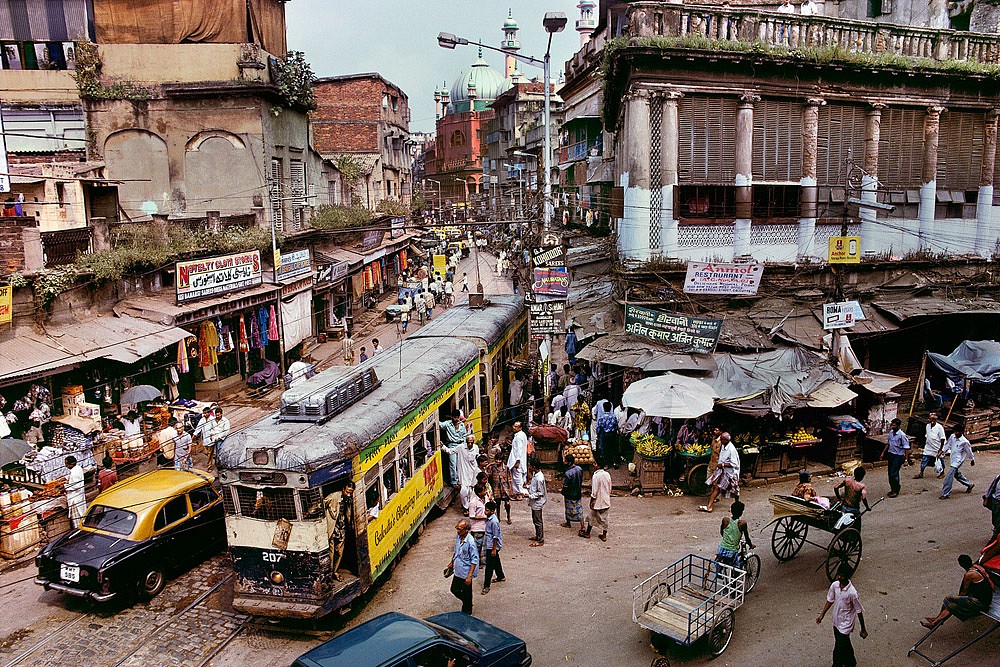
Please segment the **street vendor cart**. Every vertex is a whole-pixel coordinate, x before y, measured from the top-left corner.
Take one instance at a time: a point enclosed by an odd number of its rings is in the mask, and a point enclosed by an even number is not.
[[[654,641],[665,637],[682,646],[689,646],[701,640],[706,641],[712,654],[718,656],[729,646],[735,629],[734,611],[743,604],[746,572],[694,554],[689,554],[648,578],[633,589],[632,621],[653,633]]]
[[[814,502],[804,500],[795,496],[775,494],[768,498],[773,507],[774,517],[767,525],[774,525],[771,542],[772,552],[777,560],[784,563],[795,557],[805,543],[824,549],[827,553],[825,561],[817,568],[825,566],[826,575],[832,583],[836,578],[841,565],[847,565],[853,575],[860,563],[863,547],[859,520],[852,514],[841,511],[841,503],[836,503],[828,510]],[[832,534],[829,544],[825,545],[806,539],[810,528]],[[872,507],[883,500],[879,499]]]

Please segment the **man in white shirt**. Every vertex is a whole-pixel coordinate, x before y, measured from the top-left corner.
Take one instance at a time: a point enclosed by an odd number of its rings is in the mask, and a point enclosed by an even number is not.
[[[860,635],[864,640],[868,635],[863,614],[864,611],[857,592],[850,579],[851,567],[843,563],[838,572],[838,578],[829,588],[824,608],[815,621],[820,625],[826,613],[832,606],[834,610],[833,616],[835,643],[833,654],[833,665],[838,666],[858,665],[850,638],[855,622],[855,617],[859,621],[861,629]]]
[[[564,390],[563,395],[566,401],[567,407],[572,408],[578,401],[580,393],[580,388],[576,383],[576,377],[571,377],[568,384]]]
[[[936,459],[943,456],[943,447],[946,437],[944,428],[937,420],[937,415],[931,412],[928,416],[929,421],[925,428],[925,444],[923,449],[921,462],[920,471],[913,479],[923,478],[925,468],[929,465],[933,465]],[[940,479],[943,475],[943,471],[938,477]]]
[[[511,473],[513,490],[516,495],[515,499],[521,499],[526,493],[525,487],[527,459],[527,436],[522,429],[522,424],[519,420],[513,424],[514,435],[511,444],[511,451],[508,458],[507,465]]]
[[[69,470],[65,489],[69,516],[74,528],[79,528],[86,511],[86,495],[84,483],[84,472],[74,456],[67,456],[64,463]]]
[[[782,22],[778,27],[778,35],[777,40],[779,44],[787,44],[787,39],[790,35],[790,28],[786,23]],[[784,0],[776,11],[783,14],[794,14],[795,9],[790,0]]]
[[[700,511],[711,513],[720,491],[725,498],[739,497],[740,461],[738,452],[732,443],[729,433],[722,433],[720,437],[722,447],[721,448],[716,469],[705,483],[712,487],[708,503],[699,507]]]
[[[812,0],[805,0],[800,6],[800,14],[804,16],[814,16],[819,14],[819,9],[817,4]]]
[[[372,339],[372,357],[384,352],[384,348],[380,344],[379,339]]]
[[[943,483],[940,499],[949,499],[955,478],[966,487],[966,493],[971,493],[975,484],[966,478],[960,469],[966,460],[970,461],[970,466],[975,466],[974,452],[969,441],[964,435],[964,427],[957,426],[945,445],[943,452],[950,455],[949,467]]]
[[[592,489],[590,503],[591,514],[588,518],[586,530],[579,533],[581,537],[590,538],[593,525],[598,525],[602,530],[599,539],[607,542],[608,516],[611,505],[611,497],[612,483],[610,474],[608,470],[609,464],[605,461],[599,469],[592,475]]]
[[[178,435],[175,439],[174,468],[178,470],[190,470],[192,463],[192,436],[184,431],[184,422],[178,421],[177,426]]]
[[[219,407],[214,408],[215,418],[215,426],[209,433],[212,444],[211,448],[207,448],[207,466],[210,467],[213,465],[218,448],[223,443],[230,433],[231,429],[231,424],[229,419],[223,415],[222,409]]]
[[[443,448],[457,458],[456,464],[458,479],[460,486],[460,497],[463,508],[468,515],[469,507],[479,469],[477,461],[480,453],[479,447],[475,443],[475,435],[466,435],[466,443]]]
[[[125,434],[128,436],[140,434],[142,429],[141,419],[136,412],[133,410],[127,413],[121,420]]]
[[[521,405],[523,398],[523,383],[516,374],[514,378],[510,383],[509,388],[509,400],[508,404],[510,411],[511,418],[517,420],[521,414]]]

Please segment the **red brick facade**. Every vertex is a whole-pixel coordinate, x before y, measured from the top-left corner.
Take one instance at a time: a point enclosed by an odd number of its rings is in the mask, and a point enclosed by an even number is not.
[[[403,92],[377,75],[319,79],[314,86],[317,108],[310,114],[315,150],[324,155],[347,152],[381,152],[383,148],[379,132],[380,126],[396,126],[407,131],[409,115],[408,99]]]

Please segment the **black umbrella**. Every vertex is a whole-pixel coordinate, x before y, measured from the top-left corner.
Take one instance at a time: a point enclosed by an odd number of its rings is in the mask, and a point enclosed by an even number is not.
[[[32,445],[23,440],[14,438],[4,438],[0,440],[0,468],[14,462],[19,461],[29,451],[33,449]]]

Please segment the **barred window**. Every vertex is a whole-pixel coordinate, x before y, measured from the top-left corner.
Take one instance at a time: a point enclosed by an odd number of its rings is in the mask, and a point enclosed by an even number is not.
[[[237,513],[233,495],[232,487],[224,486],[221,491],[224,505],[224,510],[226,515],[231,516],[236,515]]]
[[[308,489],[299,492],[301,506],[303,511],[303,519],[314,519],[321,518],[324,514],[323,494],[320,488],[317,487]]]
[[[236,485],[235,489],[238,497],[241,515],[248,517],[271,521],[275,521],[280,519],[297,520],[297,515],[295,505],[294,490],[286,488],[268,488],[256,489],[244,486]]]

